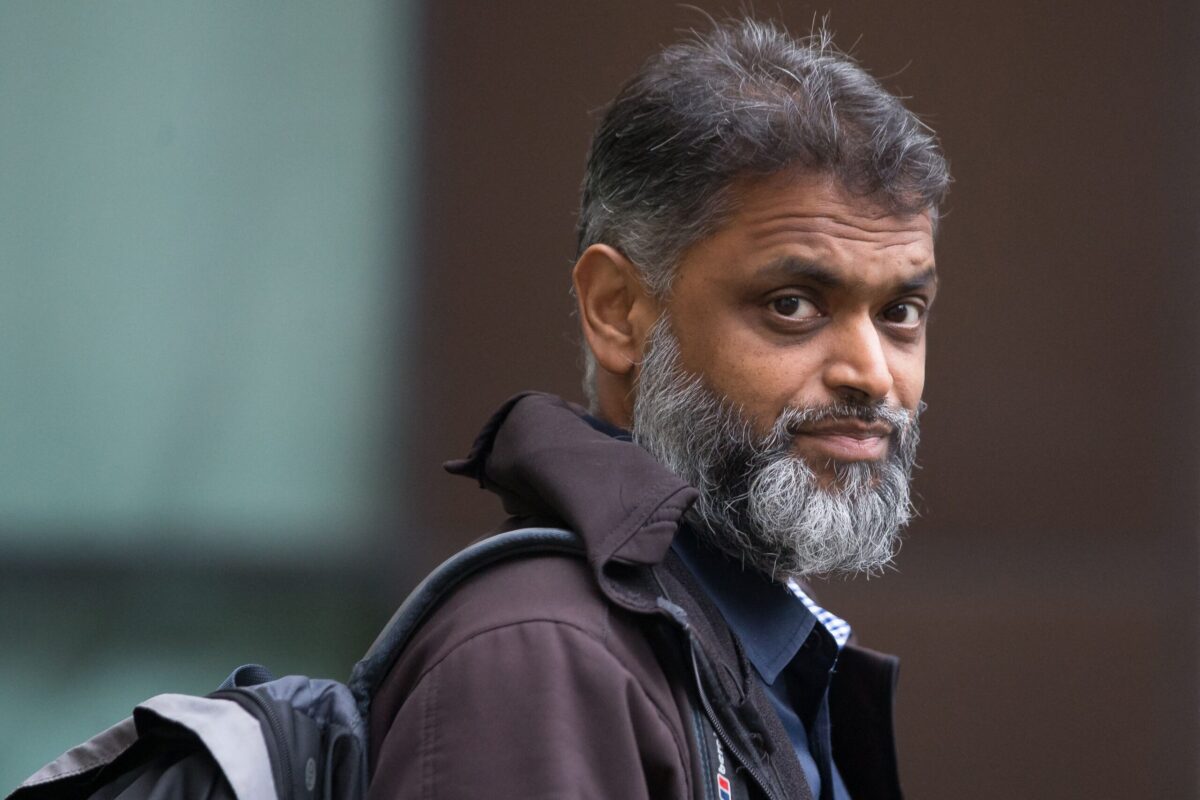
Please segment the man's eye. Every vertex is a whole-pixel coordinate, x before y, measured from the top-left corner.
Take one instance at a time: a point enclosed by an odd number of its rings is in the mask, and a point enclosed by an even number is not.
[[[771,307],[774,312],[784,317],[797,320],[813,318],[819,316],[819,310],[813,302],[801,296],[795,295],[790,295],[777,298],[771,302]]]
[[[925,309],[916,303],[908,302],[902,302],[890,306],[882,312],[881,318],[888,323],[904,327],[913,327],[920,323]]]

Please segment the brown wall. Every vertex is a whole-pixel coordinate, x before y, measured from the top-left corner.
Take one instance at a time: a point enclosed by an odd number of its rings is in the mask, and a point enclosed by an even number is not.
[[[831,23],[841,41],[940,132],[957,176],[937,253],[943,288],[932,324],[920,508],[895,574],[821,587],[825,602],[853,620],[865,644],[901,654],[905,664],[899,711],[903,772],[910,797],[1191,798],[1200,795],[1197,674],[1200,403],[1197,242],[1197,13],[1182,2],[1127,13],[1090,3],[1019,0],[975,6],[937,0],[881,4],[845,3],[833,8]],[[424,555],[405,563],[407,577],[498,521],[499,506],[470,483],[441,475],[439,461],[464,453],[488,413],[510,393],[534,387],[578,398],[575,336],[568,295],[576,193],[594,114],[649,52],[702,19],[674,3],[616,0],[589,3],[453,2],[428,3],[424,35],[421,290],[417,316],[419,372],[408,388],[418,409],[409,455],[418,519],[407,531]],[[783,3],[792,30],[808,29],[814,8]]]

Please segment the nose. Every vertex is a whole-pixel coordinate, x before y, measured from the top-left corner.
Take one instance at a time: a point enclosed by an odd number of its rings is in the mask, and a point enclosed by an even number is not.
[[[893,377],[880,333],[869,314],[844,320],[827,332],[832,337],[823,375],[824,383],[831,393],[844,400],[874,402],[886,398],[893,388]]]

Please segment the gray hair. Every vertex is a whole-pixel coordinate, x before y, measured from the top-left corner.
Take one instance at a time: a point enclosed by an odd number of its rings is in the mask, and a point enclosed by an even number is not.
[[[948,165],[934,133],[846,54],[834,48],[831,34],[822,27],[808,37],[794,38],[774,22],[728,20],[664,49],[650,60],[626,83],[603,115],[591,145],[582,192],[578,228],[578,254],[595,243],[609,244],[635,264],[648,290],[661,299],[668,294],[676,265],[687,248],[716,231],[731,213],[729,189],[736,179],[770,176],[792,166],[830,174],[851,191],[879,199],[897,213],[930,212],[936,229],[938,210],[950,183]],[[595,407],[595,360],[585,345],[585,391]]]

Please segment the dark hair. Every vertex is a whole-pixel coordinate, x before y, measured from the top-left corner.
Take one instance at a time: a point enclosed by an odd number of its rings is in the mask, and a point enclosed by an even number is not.
[[[649,289],[661,296],[668,291],[674,267],[688,247],[716,230],[729,212],[727,190],[735,179],[769,175],[793,166],[830,173],[852,191],[881,198],[899,213],[931,212],[935,218],[950,181],[947,163],[933,132],[853,60],[833,46],[831,34],[822,29],[805,38],[794,38],[774,23],[731,19],[665,49],[648,61],[622,89],[604,113],[590,148],[578,222],[579,253],[595,242],[612,245],[637,265]]]
[[[930,211],[936,232],[939,208],[951,178],[935,134],[851,58],[834,47],[831,34],[822,27],[806,38],[794,38],[773,22],[729,20],[664,49],[645,64],[621,90],[602,117],[591,146],[582,191],[578,230],[578,253],[597,242],[614,246],[636,265],[648,289],[661,298],[668,293],[676,264],[690,246],[716,231],[729,214],[729,189],[736,179],[770,175],[793,166],[831,174],[851,191],[879,198],[900,214]],[[595,408],[595,359],[585,343],[584,391]]]

